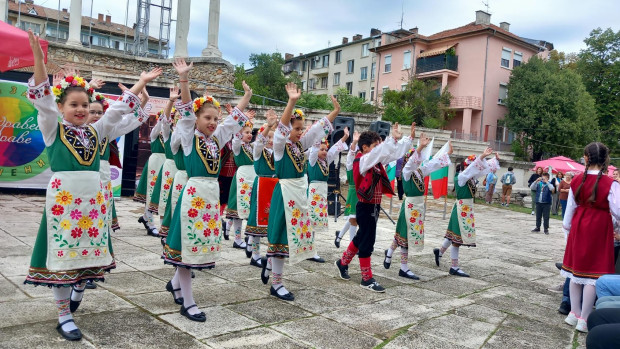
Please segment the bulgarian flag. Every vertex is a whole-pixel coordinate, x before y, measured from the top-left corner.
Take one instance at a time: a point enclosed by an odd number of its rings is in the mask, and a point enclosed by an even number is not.
[[[422,162],[422,167],[432,158],[431,154],[434,144],[434,137],[433,137],[429,144],[421,151],[420,155]],[[424,182],[425,188],[424,195],[428,195],[429,181],[429,176],[424,177]],[[420,146],[419,138],[418,141],[416,149]]]
[[[450,167],[446,166],[430,174],[430,179],[433,193],[433,197],[436,199],[448,194],[448,172]],[[449,142],[445,142],[447,143],[435,154],[436,157],[444,154],[448,152],[449,146]]]
[[[394,162],[389,163],[387,167],[386,168],[386,173],[390,182],[393,191],[396,192],[395,182],[396,172],[396,161],[392,161]],[[387,198],[388,197],[390,198],[393,196],[390,194],[385,194]]]

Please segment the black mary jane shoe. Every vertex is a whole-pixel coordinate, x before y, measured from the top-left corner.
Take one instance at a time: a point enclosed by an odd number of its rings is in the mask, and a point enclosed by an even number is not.
[[[58,323],[56,328],[58,332],[61,336],[67,340],[72,341],[77,341],[82,339],[82,335],[81,331],[77,328],[71,331],[64,331],[62,328],[63,325],[70,322],[74,322],[73,318],[68,320],[61,322],[63,323]]]
[[[194,271],[191,271],[191,277],[192,279],[195,278],[196,275],[195,275]]]
[[[157,237],[160,235],[154,233],[152,228],[148,226],[148,222],[145,220],[143,216],[141,216],[138,220],[138,222],[143,224],[145,229],[147,230],[147,235]]]
[[[294,295],[290,292],[288,292],[287,294],[281,295],[276,291],[285,286],[281,285],[276,289],[275,290],[273,286],[271,286],[270,291],[271,295],[275,296],[280,299],[287,301],[294,301]]]
[[[75,301],[71,299],[70,300],[70,305],[69,303],[70,308],[70,312],[73,313],[77,310],[81,303],[81,301]],[[75,288],[72,285],[72,293],[74,292],[79,293],[83,293],[84,291],[84,289],[80,290]]]
[[[227,229],[227,225],[226,221],[222,221],[222,227],[223,235],[225,240],[229,240],[229,234]]]
[[[186,308],[183,306],[181,306],[180,311],[181,315],[182,315],[189,319],[193,321],[200,322],[205,322],[206,320],[206,314],[203,312],[198,313],[193,315],[188,313],[188,310],[198,306],[195,304],[192,305]]]
[[[173,287],[171,281],[167,281],[169,282],[166,285],[166,290],[171,293],[174,299],[174,302],[179,305],[182,305],[183,303],[183,297],[176,298],[175,296],[175,292],[181,290],[180,288],[176,289],[173,289]]]
[[[412,272],[410,270],[406,271],[406,272],[401,269],[400,271],[399,269],[399,276],[402,277],[414,280],[420,280],[420,278]],[[408,273],[411,272],[411,274]]]
[[[241,249],[245,249],[244,250],[247,248],[247,244],[246,242],[246,246],[242,246],[241,244],[237,244],[237,243],[235,240],[233,243],[233,248]]]
[[[268,258],[266,257],[262,257],[261,260],[261,279],[262,283],[266,285],[268,283],[270,275],[266,275],[266,270],[267,270],[271,271],[272,270],[267,268],[268,262]]]
[[[88,289],[95,289],[97,288],[97,284],[92,280],[88,280],[87,279],[85,288]]]
[[[253,258],[250,258],[250,265],[253,266],[257,267],[262,269],[263,267],[261,263],[262,263],[262,258],[257,260]],[[258,262],[259,261],[261,262]]]
[[[384,262],[383,260],[383,265],[385,269],[389,269],[391,265],[391,262],[387,262],[387,257],[388,259],[387,253],[388,255],[388,250],[386,249],[384,253],[385,255]],[[390,258],[391,260],[391,257]]]
[[[335,234],[336,238],[335,236],[334,245],[338,248],[340,248],[340,244],[341,240],[339,237],[339,235],[340,231],[336,231]]]
[[[434,248],[433,253],[434,253],[434,257],[436,265],[437,266],[439,267],[440,265],[440,259],[441,257],[439,253],[440,253],[440,250],[438,248]]]
[[[166,243],[166,237],[161,237],[161,241],[160,239],[162,246],[163,247],[165,247]]]
[[[247,235],[245,238],[246,245],[245,252],[247,258],[251,258],[252,256],[252,249],[248,250],[248,248],[252,248],[250,247],[249,238]]]
[[[461,277],[470,277],[470,275],[466,273],[459,268],[450,268],[449,273],[451,275],[453,275]]]
[[[318,263],[325,263],[325,261],[322,257],[318,256],[315,256],[311,258],[306,259],[309,261],[312,261]]]

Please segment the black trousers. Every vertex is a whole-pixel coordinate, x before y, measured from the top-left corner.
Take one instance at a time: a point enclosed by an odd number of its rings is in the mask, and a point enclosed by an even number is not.
[[[220,205],[226,205],[228,202],[229,195],[233,177],[220,176],[218,177],[218,181],[220,192]]]
[[[400,177],[396,178],[397,182],[397,191],[399,199],[399,200],[403,200],[404,190],[402,179],[403,178]]]
[[[535,207],[536,213],[536,228],[540,229],[541,223],[541,218],[543,221],[544,228],[546,231],[549,227],[549,217],[550,213],[551,203],[541,203],[537,202]]]
[[[591,349],[616,348],[620,347],[620,309],[616,308],[601,308],[591,313],[587,320],[587,323],[589,332],[586,341],[587,348]]]
[[[359,258],[365,258],[370,257],[373,251],[376,237],[376,229],[380,206],[379,204],[371,204],[360,202],[358,202],[356,206],[356,217],[358,224],[358,230],[353,240],[353,244],[359,249]]]

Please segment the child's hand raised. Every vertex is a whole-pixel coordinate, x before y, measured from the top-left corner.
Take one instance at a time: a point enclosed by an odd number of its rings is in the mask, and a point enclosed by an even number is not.
[[[353,133],[353,137],[352,142],[355,144],[357,144],[359,140],[360,134],[360,133],[356,131],[356,132]]]
[[[99,89],[105,85],[105,81],[101,79],[95,78],[93,78],[89,83],[90,87],[96,90],[97,89]]]
[[[330,96],[330,97],[334,107],[334,110],[339,111],[341,110],[341,106],[340,106],[339,102],[335,96],[331,95]]]
[[[233,109],[231,105],[228,102],[225,106],[225,109],[229,115],[232,114]]]
[[[449,149],[447,153],[449,155],[451,155],[453,152],[453,147],[451,141],[448,141],[449,145]]]
[[[482,152],[481,158],[483,159],[492,154],[493,153],[493,149],[491,147],[487,147],[483,153]]]
[[[298,100],[301,96],[301,92],[298,88],[296,84],[292,82],[290,82],[286,84],[285,88],[287,93],[290,100]]]
[[[249,121],[253,123],[253,121],[256,115],[256,110],[248,110],[245,114],[249,119]]]
[[[143,82],[147,83],[155,79],[162,73],[162,69],[158,67],[155,68],[148,72],[144,72],[144,71],[140,74],[140,78]]]
[[[192,62],[188,65],[183,58],[176,58],[172,64],[175,69],[180,77],[182,77],[186,78],[189,72],[193,67],[193,62]]]
[[[169,100],[172,102],[176,101],[179,97],[180,99],[180,92],[179,87],[176,85],[169,89]]]
[[[415,138],[416,124],[414,121],[411,125],[411,132],[410,136],[412,140]]]
[[[33,53],[33,56],[35,61],[42,60],[44,59],[44,54],[40,44],[40,41],[39,37],[34,34],[30,28],[28,32],[29,41],[31,49]]]
[[[402,132],[399,129],[399,125],[396,121],[392,127],[392,136],[395,140],[399,141],[402,136]]]
[[[269,109],[266,113],[266,115],[267,123],[270,128],[274,126],[277,122],[278,121],[278,117],[274,110],[273,109]]]

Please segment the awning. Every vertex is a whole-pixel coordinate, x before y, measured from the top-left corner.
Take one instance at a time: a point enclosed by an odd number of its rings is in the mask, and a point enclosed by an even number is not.
[[[34,66],[34,57],[31,49],[27,32],[4,22],[0,21],[0,42],[3,42],[0,46],[0,72],[4,72],[24,67]],[[41,39],[40,44],[42,48],[44,56],[44,61],[47,62],[48,42]]]
[[[422,53],[418,55],[418,58],[421,58],[433,56],[444,54],[446,51],[455,46],[456,46],[456,42],[455,44],[450,45],[442,48],[429,50]]]

